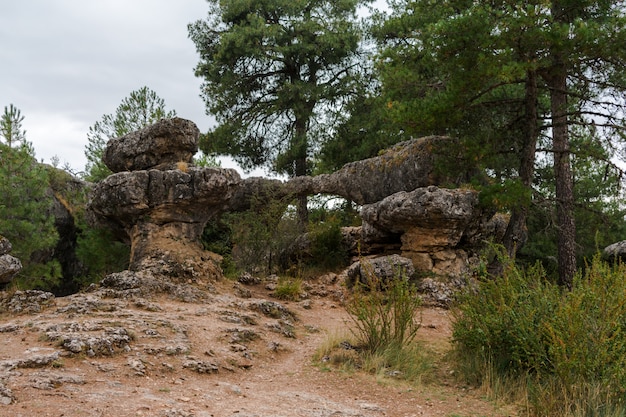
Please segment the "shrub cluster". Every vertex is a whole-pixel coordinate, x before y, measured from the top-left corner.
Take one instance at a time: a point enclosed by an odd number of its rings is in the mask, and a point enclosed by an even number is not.
[[[529,403],[537,415],[609,415],[622,414],[626,388],[626,278],[626,265],[607,265],[597,257],[576,277],[572,291],[564,290],[545,279],[545,273],[539,265],[522,271],[509,262],[502,277],[480,283],[479,288],[468,292],[462,296],[457,308],[453,325],[453,340],[463,375],[477,382],[485,381],[490,374],[503,379],[514,377],[525,381]]]

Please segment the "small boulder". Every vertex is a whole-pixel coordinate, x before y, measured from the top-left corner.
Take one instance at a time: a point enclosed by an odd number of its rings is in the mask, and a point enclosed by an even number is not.
[[[9,254],[0,255],[0,285],[10,283],[17,274],[21,271],[22,267],[21,261]]]
[[[346,282],[349,287],[353,286],[358,282],[364,285],[370,286],[375,283],[384,283],[394,279],[410,277],[415,273],[415,269],[411,260],[396,254],[393,255],[367,259],[363,259],[354,263],[344,272],[346,276]]]
[[[12,249],[12,245],[9,240],[5,237],[0,235],[0,255],[4,255],[10,253]]]

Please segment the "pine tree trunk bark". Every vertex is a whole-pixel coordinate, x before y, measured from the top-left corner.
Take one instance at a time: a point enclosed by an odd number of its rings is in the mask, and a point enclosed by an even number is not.
[[[538,98],[537,81],[537,75],[535,71],[528,71],[525,84],[525,136],[520,160],[519,173],[519,180],[526,189],[528,200],[522,202],[512,210],[511,217],[503,239],[503,244],[509,256],[513,258],[525,243],[528,237],[526,221],[528,216],[530,200],[532,191],[531,187],[534,179],[534,168],[537,142],[539,133],[537,103]]]
[[[553,54],[554,64],[550,71],[549,75],[545,77],[550,91],[554,163],[554,170],[556,186],[556,200],[558,231],[558,262],[559,284],[571,290],[576,269],[576,262],[575,239],[576,233],[574,213],[573,175],[571,169],[567,111],[567,68],[559,54]]]

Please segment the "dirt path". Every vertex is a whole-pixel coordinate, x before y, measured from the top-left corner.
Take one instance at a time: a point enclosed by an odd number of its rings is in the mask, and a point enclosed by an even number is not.
[[[261,284],[236,291],[232,282],[221,282],[206,302],[184,303],[163,296],[153,299],[108,299],[95,294],[82,294],[58,299],[39,314],[4,314],[0,318],[0,380],[4,385],[0,402],[0,416],[75,416],[256,417],[441,416],[454,417],[514,415],[511,408],[500,408],[485,399],[478,392],[458,387],[441,369],[442,380],[414,387],[395,381],[377,381],[375,376],[357,372],[347,372],[314,364],[311,357],[332,333],[345,328],[347,316],[339,301],[339,288],[320,284],[304,302],[276,302]],[[448,312],[438,309],[425,309],[419,339],[436,349],[445,349],[450,333]],[[294,313],[298,320],[291,320],[290,312]]]

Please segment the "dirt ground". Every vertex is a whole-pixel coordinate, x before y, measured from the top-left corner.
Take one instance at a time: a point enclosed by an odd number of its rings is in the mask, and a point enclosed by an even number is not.
[[[340,369],[313,362],[314,353],[334,334],[345,333],[349,322],[342,304],[342,289],[337,283],[317,282],[308,287],[308,298],[298,302],[276,301],[264,283],[246,286],[226,280],[217,284],[206,300],[199,302],[176,301],[165,295],[147,299],[115,299],[91,292],[58,299],[37,314],[4,313],[0,318],[0,380],[4,384],[0,416],[63,416],[268,417],[320,417],[441,416],[454,417],[515,415],[515,407],[499,405],[487,399],[482,393],[459,384],[442,365],[434,381],[413,386],[392,378],[383,380],[373,375]],[[447,349],[451,332],[448,311],[424,307],[419,340],[427,348],[443,353]]]

